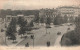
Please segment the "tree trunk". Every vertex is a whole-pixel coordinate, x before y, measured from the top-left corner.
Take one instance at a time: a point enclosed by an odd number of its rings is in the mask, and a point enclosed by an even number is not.
[[[14,44],[14,39],[13,42]]]
[[[9,40],[9,35],[8,38]]]
[[[22,39],[22,35],[21,33],[21,37]]]
[[[10,37],[8,35],[8,40],[10,40]]]

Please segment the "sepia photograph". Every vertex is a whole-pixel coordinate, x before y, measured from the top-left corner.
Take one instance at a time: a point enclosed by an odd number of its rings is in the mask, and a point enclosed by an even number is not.
[[[32,48],[37,47],[56,47],[54,46],[63,47],[71,47],[80,46],[80,0],[0,0],[0,46],[4,46],[9,47],[13,46],[14,47],[34,47]]]

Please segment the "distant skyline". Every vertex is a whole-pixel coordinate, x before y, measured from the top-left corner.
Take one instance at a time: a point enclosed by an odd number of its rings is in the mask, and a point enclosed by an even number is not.
[[[47,8],[55,8],[59,6],[72,6],[73,5],[78,6],[80,2],[80,0],[0,0],[0,9],[14,9],[15,10],[16,9],[25,10],[23,9],[28,10],[36,9]]]

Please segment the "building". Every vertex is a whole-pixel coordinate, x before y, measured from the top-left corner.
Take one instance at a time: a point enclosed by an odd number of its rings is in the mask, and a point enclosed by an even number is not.
[[[4,19],[2,18],[0,18],[0,23],[3,23],[4,21]]]
[[[53,9],[49,9],[47,8],[45,9],[40,9],[39,16],[40,17],[44,16],[47,17],[56,17],[57,13],[57,10]]]
[[[47,9],[40,9],[39,16],[40,17],[45,17],[43,18],[51,17],[52,21],[54,20],[54,16],[55,18],[57,14],[58,14],[56,9],[51,9],[45,8]]]
[[[74,21],[76,17],[78,17],[79,14],[80,16],[80,7],[78,6],[63,6],[56,8],[59,14],[61,14],[62,18],[63,17],[67,16],[68,18],[68,22]]]
[[[24,19],[25,20],[29,23],[30,22],[36,17],[33,15],[25,16],[21,14],[20,15],[14,16],[10,15],[6,15],[6,17],[5,22],[7,26],[8,26],[10,22],[12,19],[13,18],[15,18],[17,21],[19,17],[23,17]]]
[[[67,15],[69,17],[74,16],[72,17],[77,17],[80,13],[80,7],[76,6],[64,6],[56,8],[58,11],[58,13],[62,14],[60,15],[63,16]]]
[[[36,17],[34,15],[30,15],[28,16],[24,16],[24,19],[28,21],[29,22],[30,22]]]

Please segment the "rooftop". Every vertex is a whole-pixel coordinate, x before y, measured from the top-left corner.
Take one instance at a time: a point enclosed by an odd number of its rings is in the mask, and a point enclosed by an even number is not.
[[[80,9],[80,7],[72,6],[64,6],[60,7],[57,8],[71,8],[76,9]]]

